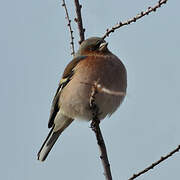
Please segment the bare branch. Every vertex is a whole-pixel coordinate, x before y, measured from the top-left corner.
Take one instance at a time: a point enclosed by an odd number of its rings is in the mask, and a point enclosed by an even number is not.
[[[69,15],[65,1],[66,0],[61,0],[63,1],[62,6],[64,7],[66,15],[66,18],[68,22],[67,26],[69,27],[70,36],[71,38],[71,42],[70,43],[72,51],[71,54],[72,55],[74,56],[75,52],[74,47],[74,42],[73,31],[71,25],[71,21],[69,17]]]
[[[95,96],[97,93],[97,91],[96,86],[92,86],[92,92],[90,98],[90,106],[92,113],[93,119],[92,117],[91,127],[94,132],[96,136],[98,147],[99,145],[100,153],[100,158],[102,162],[104,170],[104,173],[106,180],[112,180],[111,169],[110,171],[110,166],[107,154],[105,143],[99,126],[100,122],[99,118],[98,117],[99,114],[98,113],[99,109],[95,103]]]
[[[75,5],[76,9],[77,18],[74,19],[75,21],[78,25],[79,35],[80,39],[79,44],[81,44],[84,40],[85,39],[84,36],[85,29],[83,28],[83,24],[82,20],[81,11],[82,5],[79,4],[79,0],[74,0]]]
[[[100,84],[96,82],[95,82],[94,86],[97,88],[98,92],[103,92],[110,95],[120,96],[124,96],[127,94],[125,92],[115,91],[110,90],[106,88]]]
[[[100,84],[99,85],[98,81],[94,82],[93,84],[84,82],[80,82],[80,83],[90,86],[94,86],[95,87],[97,92],[102,92],[110,95],[119,96],[126,96],[126,92],[119,91],[115,91],[108,89]]]
[[[167,3],[167,0],[159,0],[158,4],[157,4],[153,7],[147,7],[149,8],[145,11],[143,11],[139,14],[138,14],[134,17],[124,22],[120,22],[116,25],[110,29],[107,29],[105,35],[104,33],[103,39],[104,39],[109,36],[109,34],[113,33],[115,30],[121,28],[123,26],[128,25],[132,23],[137,21],[139,19],[151,13],[152,12],[154,12],[164,4]]]
[[[156,166],[170,157],[175,153],[179,151],[180,149],[180,145],[178,145],[178,147],[165,156],[163,156],[157,161],[153,163],[151,163],[153,164],[149,166],[143,170],[138,173],[133,175],[133,176],[128,179],[128,180],[132,180],[143,174],[144,174],[148,171],[152,169]]]

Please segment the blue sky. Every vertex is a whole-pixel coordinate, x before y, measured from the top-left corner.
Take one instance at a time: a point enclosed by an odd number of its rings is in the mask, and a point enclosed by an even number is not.
[[[41,179],[45,180],[54,179],[60,179],[64,180],[77,179],[89,180],[96,179],[104,179],[102,166],[99,157],[98,149],[94,135],[89,127],[89,123],[82,122],[77,120],[66,130],[55,145],[46,162],[41,163],[36,160],[36,155],[44,139],[48,133],[47,125],[51,103],[64,68],[72,58],[70,54],[69,33],[67,29],[64,10],[61,6],[61,2],[53,0],[33,0],[29,1],[23,0],[8,0],[0,2],[0,20],[1,24],[0,33],[0,80],[1,84],[0,103],[1,129],[0,133],[1,145],[0,155],[1,179],[8,180],[14,179],[23,180]],[[145,17],[133,24],[120,29],[106,39],[109,43],[109,49],[121,59],[127,68],[128,76],[128,91],[124,103],[110,119],[105,119],[101,124],[102,131],[105,139],[114,179],[127,179],[134,173],[144,168],[170,151],[180,143],[179,139],[180,133],[180,113],[179,109],[180,105],[180,73],[179,69],[180,65],[180,40],[179,1],[169,1],[166,5],[161,8],[157,12]],[[107,28],[112,26],[118,22],[132,17],[158,1],[152,0],[128,1],[99,1],[93,2],[84,0],[82,12],[87,37],[96,36],[102,36]],[[180,179],[179,169],[180,155],[178,153],[151,171],[139,178],[139,180]],[[74,4],[68,1],[69,13],[74,19]],[[74,25],[76,41],[77,43],[78,37],[76,23]],[[76,51],[79,46],[76,42]]]

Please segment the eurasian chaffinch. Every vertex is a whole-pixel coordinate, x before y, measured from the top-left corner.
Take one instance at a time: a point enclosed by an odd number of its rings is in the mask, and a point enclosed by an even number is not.
[[[82,42],[79,49],[74,58],[67,66],[64,71],[63,75],[56,93],[54,98],[52,104],[48,126],[51,129],[38,154],[38,160],[44,161],[58,138],[60,135],[72,122],[75,118],[86,120],[88,121],[92,119],[92,113],[90,108],[89,101],[92,91],[92,86],[94,82],[98,82],[101,86],[113,91],[123,92],[126,93],[127,83],[127,76],[125,67],[118,57],[111,53],[107,48],[108,44],[106,41],[101,38],[97,37],[92,37]],[[95,103],[99,109],[99,119],[101,120],[115,112],[123,100],[125,96],[117,96],[109,94],[102,92],[97,92],[95,99]]]

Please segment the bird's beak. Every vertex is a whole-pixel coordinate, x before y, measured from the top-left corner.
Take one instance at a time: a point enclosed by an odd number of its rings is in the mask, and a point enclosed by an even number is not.
[[[100,51],[104,51],[107,50],[108,43],[106,42],[102,43],[101,42],[99,49]]]

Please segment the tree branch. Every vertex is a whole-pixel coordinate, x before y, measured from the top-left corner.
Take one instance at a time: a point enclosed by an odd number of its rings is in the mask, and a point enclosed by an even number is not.
[[[72,55],[74,56],[75,52],[74,47],[74,42],[73,31],[71,25],[71,21],[69,17],[69,15],[65,1],[66,0],[61,0],[63,1],[62,6],[64,7],[66,16],[65,18],[66,18],[68,22],[67,26],[69,27],[69,29],[71,39],[70,43],[72,51],[71,54]]]
[[[178,145],[178,147],[165,156],[163,156],[157,161],[153,163],[149,166],[143,170],[138,173],[134,174],[133,176],[128,179],[129,180],[133,180],[139,176],[146,173],[148,171],[152,169],[159,164],[167,159],[180,150],[180,145]]]
[[[83,28],[83,24],[82,20],[81,11],[82,5],[79,4],[79,0],[74,0],[75,5],[76,9],[77,18],[74,19],[75,21],[78,25],[79,35],[80,39],[79,44],[81,44],[84,40],[85,39],[84,36],[85,29]]]
[[[111,169],[110,171],[110,166],[107,154],[105,143],[99,126],[100,122],[99,118],[98,117],[99,109],[95,103],[95,96],[97,93],[97,89],[95,84],[93,87],[92,85],[92,92],[90,98],[90,110],[91,108],[93,119],[92,117],[91,127],[94,132],[96,136],[98,147],[99,145],[100,154],[100,158],[102,162],[104,170],[104,173],[106,180],[112,180]]]
[[[116,25],[110,29],[107,29],[105,35],[104,33],[103,39],[105,39],[107,37],[117,29],[121,28],[123,26],[128,25],[132,23],[137,21],[139,19],[151,13],[151,12],[155,12],[157,9],[161,7],[161,5],[166,4],[167,2],[167,0],[159,0],[158,4],[157,4],[153,7],[147,7],[149,8],[145,11],[143,11],[139,14],[138,14],[134,17],[124,22],[120,22]]]
[[[110,90],[100,84],[96,82],[95,82],[94,86],[95,85],[97,90],[99,91],[97,92],[102,92],[110,95],[119,96],[126,96],[126,92],[118,91],[116,91]]]
[[[92,86],[90,87],[94,86],[96,88],[97,92],[100,92],[105,93],[110,95],[119,96],[126,96],[126,92],[120,91],[115,91],[108,89],[104,86],[103,86],[97,82],[92,83],[94,84],[83,82],[79,82],[88,86]]]

